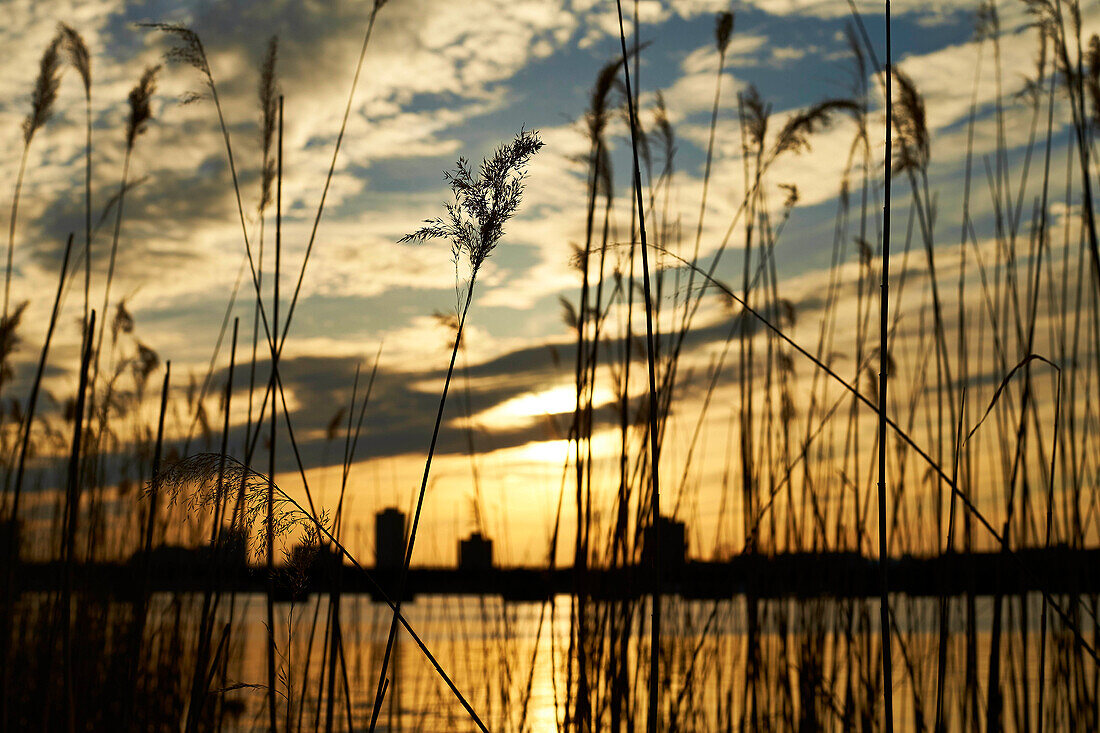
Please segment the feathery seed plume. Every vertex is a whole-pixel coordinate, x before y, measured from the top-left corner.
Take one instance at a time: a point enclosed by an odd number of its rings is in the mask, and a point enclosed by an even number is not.
[[[512,142],[501,145],[492,157],[482,161],[476,176],[466,158],[459,159],[454,170],[445,174],[456,200],[455,204],[446,204],[447,218],[426,219],[424,227],[403,237],[400,242],[420,243],[435,238],[450,239],[456,261],[462,254],[468,258],[472,275],[476,274],[503,234],[504,225],[517,209],[523,193],[525,173],[524,168],[529,159],[543,147],[537,131],[521,131]]]
[[[980,41],[995,38],[999,33],[1000,28],[999,23],[999,17],[995,5],[989,0],[982,0],[976,13],[975,20],[975,38]]]
[[[182,24],[177,24],[159,22],[155,23],[138,23],[139,26],[161,31],[172,37],[175,43],[165,54],[166,59],[170,62],[192,67],[201,73],[207,86],[213,91],[214,83],[212,73],[207,60],[204,47],[197,33]],[[204,95],[199,92],[189,92],[182,97],[181,103],[188,104],[201,100]]]
[[[262,112],[261,139],[264,163],[261,182],[261,197],[259,208],[262,212],[271,201],[271,189],[275,176],[275,162],[270,154],[276,128],[278,97],[278,90],[275,72],[277,58],[278,36],[271,36],[262,67],[258,92]]]
[[[59,87],[61,67],[59,53],[59,47],[62,40],[61,36],[56,36],[47,47],[40,61],[40,69],[32,95],[32,110],[23,123],[24,141],[28,146],[35,133],[51,118]]]
[[[593,143],[601,142],[608,120],[608,101],[612,91],[618,86],[618,70],[621,65],[621,60],[615,60],[604,65],[598,75],[590,95],[589,109],[586,115],[586,120],[589,136]]]
[[[806,151],[810,148],[809,139],[810,135],[830,125],[832,121],[832,114],[839,111],[851,112],[857,118],[861,109],[855,102],[845,99],[830,99],[815,104],[805,110],[792,115],[779,132],[772,155],[775,157],[785,152],[791,151],[796,153]]]
[[[112,338],[112,342],[117,341],[118,335],[121,333],[131,334],[134,329],[134,320],[132,314],[127,310],[125,298],[117,305],[114,319],[111,324]]]
[[[664,153],[666,173],[671,170],[672,161],[676,152],[676,139],[674,129],[670,121],[667,106],[662,92],[658,89],[655,96],[654,122],[657,138],[660,143]]]
[[[138,384],[139,390],[143,391],[149,376],[159,367],[161,362],[159,356],[156,351],[142,343],[137,342],[138,354],[136,359],[133,365],[134,377]]]
[[[927,127],[924,100],[916,89],[912,79],[895,67],[894,74],[897,84],[897,94],[894,104],[893,119],[897,137],[893,167],[893,174],[909,171],[922,170],[927,167],[930,156],[930,145]]]
[[[748,90],[742,97],[742,103],[745,110],[745,123],[751,150],[760,150],[763,146],[767,131],[769,118],[771,113],[771,105],[764,102],[764,101],[755,85],[750,85]]]
[[[721,55],[725,55],[734,27],[734,13],[726,11],[718,13],[716,17],[715,35],[717,49]]]
[[[63,39],[64,44],[70,63],[80,74],[84,88],[86,97],[90,96],[91,78],[91,60],[88,48],[80,33],[66,23],[59,23],[59,34]]]
[[[1091,122],[1095,127],[1100,127],[1100,36],[1093,34],[1089,40],[1087,54],[1087,67],[1085,71],[1085,82],[1092,108],[1092,117]]]
[[[29,302],[25,301],[16,306],[7,316],[0,319],[0,387],[12,379],[14,375],[14,368],[10,359],[19,343],[18,331],[21,321]]]
[[[328,517],[323,513],[316,520],[311,517],[276,485],[272,498],[274,509],[269,518],[267,510],[269,478],[233,458],[219,453],[199,453],[182,459],[166,467],[157,478],[155,487],[150,481],[145,490],[146,495],[157,489],[169,497],[170,505],[180,504],[189,511],[210,510],[239,494],[244,500],[243,525],[238,529],[254,531],[249,534],[249,548],[256,558],[263,552],[268,536],[284,537],[295,530],[304,530],[319,523],[325,526]]]
[[[126,143],[128,149],[132,149],[136,138],[144,132],[148,122],[152,117],[150,105],[151,99],[156,87],[156,75],[160,69],[159,65],[147,67],[139,81],[130,92],[128,98],[130,111],[127,121]]]
[[[207,77],[212,77],[203,45],[198,35],[191,29],[181,24],[163,23],[142,23],[138,26],[159,30],[174,37],[176,44],[166,53],[166,57],[173,62],[193,67]]]

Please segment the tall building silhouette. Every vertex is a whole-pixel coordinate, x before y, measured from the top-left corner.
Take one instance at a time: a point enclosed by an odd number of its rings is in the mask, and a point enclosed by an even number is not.
[[[14,519],[0,519],[0,560],[7,562],[12,562],[19,558],[21,550],[21,521]]]
[[[390,507],[375,514],[375,567],[381,569],[395,569],[403,567],[405,552],[405,515],[400,510]]]
[[[665,568],[676,568],[681,567],[686,563],[687,553],[686,528],[685,523],[669,517],[661,516],[658,521],[659,538],[657,543],[653,542],[653,527],[644,528],[643,565],[648,566],[652,561],[652,554],[655,544],[659,545],[661,565]]]
[[[480,532],[475,532],[466,539],[461,540],[459,548],[459,569],[466,571],[480,571],[492,568],[492,540],[485,537]]]

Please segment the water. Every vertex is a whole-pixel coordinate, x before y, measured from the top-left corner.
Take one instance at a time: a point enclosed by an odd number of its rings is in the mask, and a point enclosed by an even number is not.
[[[878,617],[876,600],[790,599],[758,603],[758,655],[750,659],[748,613],[743,597],[715,602],[667,598],[663,607],[662,669],[669,679],[662,693],[664,712],[686,730],[714,730],[756,719],[761,726],[783,729],[805,724],[834,729],[881,716]],[[503,603],[500,599],[463,596],[425,596],[403,606],[403,614],[490,730],[558,731],[577,706],[580,653],[571,650],[573,604],[570,596],[556,596],[551,603]],[[1014,730],[1037,723],[1040,657],[1045,657],[1044,725],[1070,728],[1096,712],[1096,666],[1060,621],[1048,613],[1045,651],[1041,643],[1042,596],[1031,594],[1023,608],[1017,597],[1004,600],[1000,670],[1004,728]],[[614,707],[644,726],[649,652],[648,605],[590,604],[584,656],[590,715],[598,730],[610,727]],[[298,604],[276,603],[276,641],[279,657],[279,726],[289,717],[293,729],[324,729],[326,693],[319,688],[328,614],[327,597],[312,596]],[[940,605],[938,599],[897,597],[892,601],[896,628],[893,636],[895,721],[897,731],[931,728],[937,701]],[[987,717],[993,598],[976,598],[969,634],[965,598],[950,601],[942,716],[951,729],[968,728]],[[475,724],[408,634],[400,630],[378,730],[478,730]],[[336,730],[346,730],[349,713],[353,730],[367,729],[391,615],[388,607],[357,595],[341,600],[342,661],[352,702],[346,705],[339,671],[334,704]],[[266,609],[262,594],[236,598],[236,635],[225,684],[266,685]],[[267,720],[266,691],[248,686],[220,693],[240,714],[227,721],[229,730],[264,729]],[[614,686],[609,652],[625,645],[624,689]],[[608,619],[625,613],[629,634],[607,634]],[[1076,613],[1087,628],[1082,637],[1090,646],[1095,638],[1091,615],[1082,606]],[[756,685],[748,684],[755,666]]]

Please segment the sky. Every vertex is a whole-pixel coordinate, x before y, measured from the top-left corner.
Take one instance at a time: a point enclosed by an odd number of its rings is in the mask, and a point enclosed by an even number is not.
[[[456,309],[456,272],[447,243],[397,244],[450,198],[443,175],[460,155],[477,162],[522,129],[537,130],[546,145],[529,166],[522,207],[479,275],[425,506],[417,562],[453,563],[456,539],[483,523],[504,562],[543,561],[563,479],[564,436],[573,406],[574,334],[563,321],[561,298],[576,302],[581,288],[572,248],[584,239],[586,190],[584,114],[597,72],[620,53],[615,5],[603,0],[389,0],[377,15],[280,369],[291,418],[315,497],[330,506],[338,495],[343,442],[325,431],[349,402],[357,368],[377,371],[349,485],[350,514],[363,552],[370,556],[371,513],[387,505],[409,507],[419,483],[452,336],[438,315]],[[24,148],[22,130],[40,57],[62,20],[81,32],[92,54],[93,220],[118,190],[124,155],[126,95],[146,67],[164,62],[170,39],[139,23],[180,22],[195,30],[204,44],[232,142],[250,239],[258,243],[261,156],[257,83],[268,39],[278,36],[277,79],[285,100],[282,262],[283,315],[305,252],[371,11],[371,3],[327,0],[216,2],[5,0],[0,91],[0,191],[11,196]],[[636,4],[643,50],[636,85],[642,125],[652,127],[659,93],[675,135],[675,172],[661,216],[690,240],[697,224],[718,58],[714,38],[715,13],[732,9],[736,21],[721,78],[713,172],[699,251],[704,261],[716,251],[745,191],[737,97],[755,86],[778,120],[822,99],[849,97],[866,85],[876,123],[867,144],[882,151],[882,100],[871,68],[857,69],[847,36],[856,8],[881,60],[884,53],[882,7],[862,0],[645,0]],[[112,365],[142,344],[172,363],[173,384],[180,399],[216,365],[205,407],[217,433],[229,346],[217,339],[227,313],[240,318],[238,365],[248,359],[253,313],[241,228],[221,131],[210,95],[186,104],[180,100],[203,87],[195,68],[168,64],[158,72],[151,122],[133,149],[110,313],[122,297],[135,329],[119,337]],[[998,149],[993,103],[1005,99],[1007,165],[1019,172],[1032,118],[1018,94],[1034,71],[1037,37],[1022,2],[1000,2],[1000,84],[988,46],[975,39],[976,3],[901,1],[893,3],[893,53],[926,100],[939,240],[956,244],[970,104],[978,109],[975,160]],[[67,234],[84,241],[84,97],[78,75],[66,68],[54,115],[30,144],[15,236],[12,301],[29,300],[9,394],[26,394],[42,340]],[[787,182],[799,190],[775,257],[780,289],[801,315],[792,335],[813,338],[830,261],[838,194],[856,129],[843,115],[811,138],[811,149],[776,162],[765,195],[780,212]],[[729,309],[717,296],[704,300],[684,357],[687,376],[670,446],[670,474],[678,473],[701,403],[703,376],[729,329]],[[692,483],[703,487],[683,509],[698,557],[715,544],[713,505],[725,462],[732,380],[722,379],[718,408],[706,415]],[[80,346],[81,283],[69,286],[47,373],[51,415],[75,388]],[[630,241],[629,129],[618,111],[608,129],[614,169],[613,242]],[[97,230],[93,243],[92,305],[101,303],[114,213]],[[247,397],[240,366],[234,399],[232,452],[241,453]],[[993,207],[986,195],[969,212],[983,244],[991,236]],[[741,258],[736,238],[717,276],[736,282]],[[279,462],[279,483],[296,492],[300,479],[289,455]],[[169,435],[180,444],[194,422],[181,412],[170,421]],[[1083,4],[1084,36],[1100,26],[1100,6]],[[605,430],[594,447],[609,456],[616,448]],[[269,279],[272,220],[267,218],[265,274]],[[1064,136],[1069,117],[1059,106],[1054,131]],[[897,178],[899,212],[908,211],[908,192]],[[838,317],[857,313],[852,287]],[[269,361],[260,351],[256,373],[266,375]],[[601,386],[595,401],[607,404],[613,395]],[[944,278],[958,269],[947,256]],[[653,171],[667,161],[657,151]]]

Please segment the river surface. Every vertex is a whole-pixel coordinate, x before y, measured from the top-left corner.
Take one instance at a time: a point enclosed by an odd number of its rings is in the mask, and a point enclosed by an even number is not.
[[[759,602],[756,623],[759,653],[754,665],[749,658],[750,625],[744,597],[714,602],[666,598],[663,606],[662,669],[667,679],[662,694],[664,709],[685,730],[720,730],[754,718],[762,728],[783,729],[808,721],[821,728],[842,729],[845,715],[880,715],[878,607],[876,600],[795,599]],[[542,733],[560,730],[567,715],[578,710],[567,691],[578,689],[578,655],[571,650],[574,601],[564,594],[548,602],[503,603],[498,597],[422,596],[402,606],[403,615],[490,730]],[[969,624],[966,599],[949,601],[942,698],[938,690],[941,605],[936,598],[894,597],[893,680],[896,731],[930,728],[939,698],[949,729],[971,728],[976,714],[984,728],[989,703],[988,682],[994,599],[975,598]],[[1002,608],[1001,692],[1006,730],[1035,729],[1041,666],[1044,679],[1045,728],[1077,727],[1096,706],[1096,666],[1056,613],[1048,611],[1045,649],[1041,641],[1043,597],[1032,593],[1023,605],[1018,598],[1006,598]],[[327,667],[328,597],[311,596],[297,603],[275,603],[279,728],[325,731],[327,684],[320,671]],[[364,596],[343,597],[340,610],[341,647],[333,703],[334,730],[367,730],[391,617],[389,608]],[[378,730],[466,731],[478,728],[410,635],[399,629]],[[267,608],[263,595],[238,595],[233,602],[234,629],[224,678],[215,683],[233,715],[225,717],[229,730],[267,729]],[[620,677],[630,691],[622,708],[644,729],[650,634],[648,604],[634,604],[626,640],[627,663]],[[592,630],[585,638],[591,715],[600,729],[608,729],[613,696],[608,657],[611,640]],[[1055,600],[1083,629],[1080,639],[1092,646],[1094,635],[1092,601]],[[624,606],[589,605],[590,629],[606,628],[608,616],[624,610]],[[749,685],[749,669],[755,665],[757,684]],[[343,668],[351,704],[345,703]],[[223,600],[223,620],[230,610]]]

